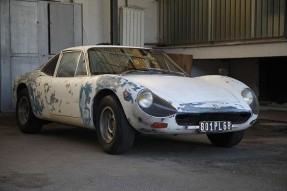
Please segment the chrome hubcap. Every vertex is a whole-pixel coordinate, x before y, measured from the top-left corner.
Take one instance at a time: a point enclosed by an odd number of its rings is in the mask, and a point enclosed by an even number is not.
[[[100,131],[102,139],[106,142],[104,143],[111,143],[114,137],[116,129],[116,122],[115,115],[113,111],[110,107],[105,107],[102,111],[100,115]]]
[[[18,116],[19,122],[23,125],[27,123],[29,115],[29,103],[27,98],[26,97],[22,97],[20,100],[18,110]]]

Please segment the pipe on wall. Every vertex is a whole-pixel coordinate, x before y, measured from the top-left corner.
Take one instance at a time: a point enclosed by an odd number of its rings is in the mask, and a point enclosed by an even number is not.
[[[111,22],[110,20],[111,26],[111,44],[116,45],[120,44],[119,43],[119,35],[118,18],[118,0],[110,0],[110,14]]]

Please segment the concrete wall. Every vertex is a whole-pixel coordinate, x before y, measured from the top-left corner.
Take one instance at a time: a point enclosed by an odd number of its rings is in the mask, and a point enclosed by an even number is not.
[[[2,73],[2,71],[1,67],[2,69],[1,65],[2,67],[1,58],[1,49],[2,51],[1,46],[2,48],[1,43],[1,20],[2,20],[0,17],[0,111],[1,113],[1,108],[2,108],[1,103],[1,99],[2,93],[1,91],[2,87],[1,89],[2,81],[1,83],[2,79],[1,75]],[[1,4],[0,2],[0,13],[2,13]]]
[[[86,45],[91,44],[106,43],[110,43],[110,0],[74,0],[75,3],[83,3],[83,43]],[[143,8],[145,13],[145,43],[153,44],[158,42],[158,33],[159,27],[158,20],[158,1],[154,0],[128,0],[127,6],[125,0],[118,0],[118,7],[128,6],[135,7]]]
[[[83,5],[83,44],[85,45],[89,45],[101,43],[110,43],[110,1],[108,0],[76,0],[73,2],[78,3],[82,3]]]
[[[287,56],[287,41],[281,40],[283,41],[277,41],[255,42],[243,44],[233,43],[226,44],[208,45],[203,46],[198,45],[186,47],[173,47],[163,48],[166,52],[176,54],[189,54],[193,55],[194,59],[211,59],[234,58],[245,58],[266,57],[283,56]]]

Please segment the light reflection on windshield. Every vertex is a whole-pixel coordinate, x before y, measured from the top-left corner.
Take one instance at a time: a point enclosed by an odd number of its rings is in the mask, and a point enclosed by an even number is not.
[[[102,74],[107,73],[118,74],[127,73],[130,71],[143,71],[158,72],[163,71],[163,73],[167,74],[169,73],[174,75],[178,74],[179,75],[186,75],[186,73],[167,56],[164,52],[145,49],[129,48],[111,48],[92,48],[88,51],[89,55],[90,68],[92,74]]]

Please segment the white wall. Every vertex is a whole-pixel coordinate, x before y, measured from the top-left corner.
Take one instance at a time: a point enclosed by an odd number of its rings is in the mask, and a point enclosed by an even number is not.
[[[83,41],[84,45],[91,44],[106,43],[110,43],[110,0],[74,0],[75,3],[83,3]],[[158,1],[154,0],[128,0],[128,6],[132,7],[136,7],[143,8],[145,13],[145,43],[150,43],[150,44],[158,42],[158,32],[159,28],[158,17]],[[118,0],[118,8],[125,6],[125,0]]]
[[[73,2],[78,3],[82,3],[83,5],[83,43],[84,45],[88,45],[102,43],[110,43],[110,1],[108,0],[76,0]]]
[[[264,57],[283,56],[287,56],[287,41],[279,41],[277,42],[261,42],[245,44],[231,44],[211,45],[199,46],[197,45],[189,47],[173,47],[163,48],[166,52],[174,54],[184,54],[193,55],[193,59],[210,59],[233,58],[245,58]]]

